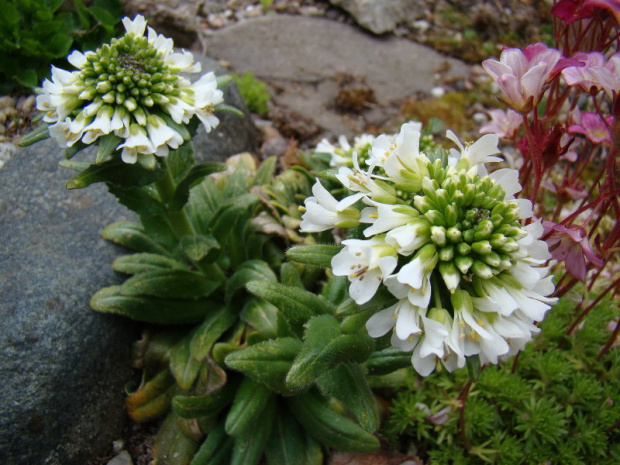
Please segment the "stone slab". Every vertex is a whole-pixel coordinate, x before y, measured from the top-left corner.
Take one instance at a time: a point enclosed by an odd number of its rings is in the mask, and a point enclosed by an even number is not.
[[[351,135],[359,133],[360,124],[368,124],[368,120],[360,122],[355,115],[335,113],[333,106],[338,90],[338,75],[347,74],[363,78],[376,95],[376,103],[364,111],[372,118],[373,111],[410,97],[419,92],[429,92],[437,83],[438,73],[442,71],[441,77],[458,78],[467,76],[469,69],[463,62],[442,55],[429,48],[405,39],[392,36],[376,37],[358,28],[324,18],[278,15],[251,19],[217,31],[205,39],[208,56],[230,63],[232,69],[239,73],[250,71],[258,78],[270,83],[275,102],[309,119],[331,133]]]

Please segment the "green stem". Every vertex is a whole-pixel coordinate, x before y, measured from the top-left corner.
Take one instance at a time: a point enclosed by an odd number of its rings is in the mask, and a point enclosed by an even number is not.
[[[181,210],[172,212],[169,211],[164,213],[165,219],[178,239],[186,235],[197,235],[185,211],[182,208]],[[166,205],[173,198],[176,188],[171,172],[168,166],[167,159],[163,159],[164,168],[164,174],[160,179],[155,182],[155,186],[159,195],[161,201]]]

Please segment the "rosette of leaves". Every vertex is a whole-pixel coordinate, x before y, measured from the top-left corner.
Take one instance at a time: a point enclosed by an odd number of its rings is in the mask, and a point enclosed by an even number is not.
[[[50,73],[50,64],[67,63],[64,59],[72,48],[83,50],[93,49],[115,35],[115,26],[119,23],[122,12],[120,0],[95,0],[91,1],[73,0],[0,0],[0,78],[0,91],[8,92],[20,87],[34,88]]]
[[[340,247],[317,245],[289,250],[290,262],[283,252],[294,243],[311,244],[316,238],[295,233],[301,217],[297,207],[310,191],[311,175],[299,166],[274,176],[276,160],[270,157],[257,168],[249,154],[231,158],[225,166],[214,164],[194,165],[191,150],[182,148],[169,153],[162,177],[137,165],[123,166],[145,174],[144,186],[125,186],[118,171],[77,175],[70,183],[80,185],[103,180],[120,201],[140,214],[140,222],[118,222],[104,229],[103,237],[137,252],[115,260],[114,270],[131,276],[121,285],[104,288],[91,299],[93,309],[159,325],[139,342],[136,360],[143,369],[142,383],[131,390],[126,404],[131,417],[140,421],[166,416],[155,443],[155,463],[178,464],[255,464],[264,458],[268,464],[323,464],[325,450],[370,451],[380,446],[372,432],[378,428],[377,404],[366,379],[368,373],[385,372],[410,364],[409,357],[380,349],[362,328],[367,314],[376,311],[377,300],[361,308],[346,297],[346,279],[326,276],[323,268]],[[204,174],[225,169],[208,177]]]

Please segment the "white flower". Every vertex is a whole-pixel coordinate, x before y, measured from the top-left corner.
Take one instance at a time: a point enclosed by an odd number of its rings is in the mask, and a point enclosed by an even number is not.
[[[363,194],[356,194],[348,197],[338,202],[323,186],[318,180],[311,189],[315,197],[306,198],[302,221],[300,227],[300,231],[305,232],[318,232],[323,231],[337,227],[352,227],[359,224],[360,211],[351,206],[363,196]]]
[[[446,136],[458,146],[447,154],[435,151],[428,157],[419,151],[420,129],[417,124],[404,124],[397,136],[381,135],[373,141],[369,157],[370,169],[364,172],[354,163],[354,169],[341,167],[337,176],[342,186],[356,193],[338,202],[321,186],[306,203],[305,230],[310,232],[328,229],[334,226],[349,227],[367,225],[362,231],[367,240],[345,240],[346,247],[332,262],[335,274],[349,276],[351,297],[360,304],[369,301],[382,285],[398,302],[374,314],[367,322],[367,330],[372,337],[380,337],[392,330],[391,343],[402,350],[412,352],[412,363],[417,372],[426,377],[439,363],[449,370],[463,367],[467,357],[479,356],[481,363],[496,363],[520,350],[538,330],[536,325],[556,301],[552,296],[554,286],[546,263],[551,257],[546,242],[539,240],[544,231],[539,220],[523,225],[522,220],[532,218],[532,205],[529,200],[514,198],[521,190],[516,170],[500,169],[488,175],[486,164],[499,161],[498,137],[489,133],[472,144],[464,144],[449,130]],[[351,206],[360,199],[367,205],[361,212]],[[390,247],[388,254],[376,253],[381,247]],[[378,257],[389,256],[385,264],[380,264]]]
[[[146,132],[143,128],[136,124],[132,124],[130,127],[130,135],[126,138],[124,143],[120,144],[119,147],[123,149],[121,155],[123,161],[130,164],[136,163],[139,154],[152,154],[155,152],[155,148],[147,136]]]
[[[148,28],[148,37],[144,37],[147,27],[145,18],[139,14],[132,20],[124,17],[125,35],[94,51],[81,52],[73,51],[67,59],[77,70],[72,72],[53,67],[51,80],[46,80],[42,86],[42,94],[37,97],[37,108],[45,112],[43,120],[51,124],[50,130],[61,147],[69,147],[79,140],[86,144],[91,144],[108,135],[114,135],[123,139],[115,149],[122,150],[121,158],[133,164],[139,156],[146,155],[147,166],[153,166],[152,154],[166,156],[170,149],[176,149],[184,142],[178,131],[164,123],[167,114],[176,124],[188,124],[195,115],[210,132],[220,122],[213,114],[215,106],[223,102],[223,92],[217,88],[217,81],[213,73],[208,73],[193,83],[178,73],[195,73],[200,71],[200,64],[195,62],[192,54],[188,51],[174,52],[173,41]],[[135,124],[145,129],[140,134],[147,134],[151,142],[145,143],[135,130],[130,129]]]
[[[356,303],[361,304],[368,302],[374,295],[384,277],[388,276],[393,271],[397,264],[396,251],[379,237],[368,240],[359,240],[353,239],[343,241],[345,248],[334,257],[331,262],[333,273],[338,276],[347,276],[352,284],[349,291],[352,298]]]

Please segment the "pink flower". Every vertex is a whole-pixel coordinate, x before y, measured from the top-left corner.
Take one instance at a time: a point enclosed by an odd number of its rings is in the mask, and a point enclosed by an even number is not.
[[[503,50],[499,61],[492,59],[484,60],[482,65],[488,74],[497,82],[505,96],[504,102],[516,111],[523,114],[529,113],[540,101],[549,83],[566,64],[558,50],[549,48],[541,42],[529,46],[525,49],[509,48]]]
[[[578,85],[588,92],[595,94],[604,89],[612,99],[614,93],[620,89],[620,52],[615,53],[605,63],[605,56],[601,53],[596,51],[587,53],[578,53],[572,59],[578,61],[583,64],[580,66],[569,66],[562,70],[562,75],[568,85],[571,86]]]
[[[568,132],[571,134],[583,134],[592,142],[596,144],[607,142],[611,142],[611,135],[610,128],[613,122],[614,118],[613,116],[608,116],[603,120],[599,114],[592,112],[585,112],[581,113],[577,107],[571,115],[571,117],[573,124],[568,127]]]
[[[561,0],[555,3],[551,9],[551,13],[565,22],[565,23],[569,24],[575,21],[591,17],[593,14],[595,9],[594,5],[589,5],[582,0]]]
[[[586,274],[586,258],[593,265],[597,267],[602,267],[604,263],[593,251],[589,243],[588,238],[583,227],[575,225],[570,225],[566,226],[548,221],[543,221],[543,226],[546,235],[551,234],[546,240],[548,246],[553,259],[560,261],[564,261],[566,270],[575,278],[585,282]]]
[[[479,131],[481,134],[492,133],[496,134],[498,137],[502,138],[511,139],[516,133],[519,128],[523,123],[522,115],[510,109],[506,111],[499,109],[487,111],[491,118],[490,122],[482,126]]]

